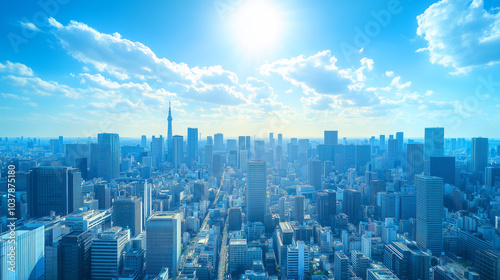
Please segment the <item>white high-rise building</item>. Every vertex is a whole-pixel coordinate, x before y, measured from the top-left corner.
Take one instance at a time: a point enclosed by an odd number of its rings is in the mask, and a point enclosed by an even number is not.
[[[111,279],[117,276],[120,272],[123,262],[123,251],[130,238],[130,229],[123,230],[119,227],[114,227],[109,230],[99,235],[92,241],[91,252],[91,271],[92,279],[99,280]]]
[[[309,252],[306,247],[303,241],[299,241],[293,244],[287,246],[287,278],[303,278],[305,274],[309,272]]]
[[[27,225],[17,229],[14,236],[15,243],[10,242],[10,230],[0,236],[0,279],[11,280],[23,279],[32,280],[44,279],[45,271],[45,245],[44,226],[42,225],[28,224]],[[14,252],[14,261],[10,262],[12,254]],[[16,250],[11,250],[13,246]]]

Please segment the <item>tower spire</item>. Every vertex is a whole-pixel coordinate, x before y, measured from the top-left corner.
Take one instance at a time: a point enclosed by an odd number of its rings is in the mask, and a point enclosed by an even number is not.
[[[169,100],[169,112],[167,120],[168,120],[168,129],[167,138],[169,144],[172,139],[172,118],[173,120],[171,113],[171,103]]]

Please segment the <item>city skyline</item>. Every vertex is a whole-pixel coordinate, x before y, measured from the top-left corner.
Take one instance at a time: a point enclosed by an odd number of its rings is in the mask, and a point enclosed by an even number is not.
[[[500,45],[497,28],[500,18],[492,1],[395,1],[370,3],[355,1],[347,3],[318,2],[305,4],[298,1],[226,1],[221,0],[196,3],[142,3],[140,13],[130,13],[130,18],[118,14],[138,9],[134,3],[120,3],[120,9],[109,9],[108,5],[97,2],[56,2],[55,6],[31,5],[22,8],[12,3],[5,3],[0,23],[5,29],[6,40],[2,40],[0,58],[0,88],[2,136],[47,137],[64,134],[68,137],[92,137],[102,132],[115,132],[125,137],[165,134],[169,101],[176,120],[172,133],[177,134],[189,127],[197,127],[205,134],[263,135],[273,131],[299,137],[320,135],[324,129],[340,130],[345,137],[361,137],[402,130],[410,137],[419,136],[425,127],[444,126],[448,137],[478,136],[493,138],[500,136],[493,128],[500,118],[496,93],[500,88],[496,75],[499,58],[495,51]],[[444,11],[451,13],[445,20],[432,17]],[[470,41],[457,44],[461,30]],[[343,13],[355,9],[358,13]]]

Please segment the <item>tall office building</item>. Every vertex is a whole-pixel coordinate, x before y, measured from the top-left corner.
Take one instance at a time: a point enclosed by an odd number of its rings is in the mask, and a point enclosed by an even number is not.
[[[302,195],[296,195],[295,198],[294,210],[295,220],[301,224],[303,223],[304,219],[304,207],[305,197]]]
[[[443,179],[443,183],[448,184],[455,185],[455,174],[456,170],[455,165],[455,157],[430,157],[430,176],[439,177]]]
[[[172,161],[174,168],[180,168],[180,165],[184,163],[184,155],[183,140],[183,136],[178,135],[174,135],[173,138],[172,142],[173,150]]]
[[[369,145],[356,145],[355,148],[355,165],[357,170],[364,171],[366,165],[371,159],[371,146]]]
[[[94,189],[95,197],[98,201],[98,209],[101,210],[105,210],[110,208],[111,206],[111,190],[107,184],[103,182],[94,185]]]
[[[87,280],[91,280],[91,246],[94,235],[91,231],[74,231],[62,237],[61,244],[61,271],[62,279]]]
[[[239,207],[230,207],[228,211],[228,220],[229,218],[228,227],[229,231],[237,231],[241,230],[242,224],[242,215],[241,208]]]
[[[338,131],[324,131],[324,145],[338,145]]]
[[[181,250],[181,216],[179,213],[168,212],[164,213],[156,213],[151,216],[146,223],[146,253],[146,274],[149,275],[155,276],[166,266],[169,270],[169,277],[175,278],[180,264]]]
[[[151,149],[151,154],[153,158],[153,163],[154,167],[158,168],[159,165],[164,162],[165,158],[165,143],[164,139],[162,135],[160,135],[159,139],[154,136],[152,136]]]
[[[352,224],[357,225],[359,221],[361,221],[362,216],[361,201],[361,193],[358,191],[350,189],[345,189],[343,192],[343,196],[342,209],[344,213],[348,216],[349,222],[354,223]]]
[[[396,139],[398,143],[398,151],[401,153],[403,153],[404,149],[404,133],[402,132],[397,132],[396,135]]]
[[[254,152],[255,157],[254,158],[258,160],[263,160],[264,158],[265,146],[265,142],[262,140],[255,140],[254,143]]]
[[[98,165],[98,145],[95,143],[86,143],[84,144],[65,144],[65,157],[66,165],[71,167],[78,168],[82,174],[82,178],[86,180],[97,177]]]
[[[349,258],[347,257],[343,251],[336,251],[335,254],[334,263],[335,267],[334,272],[335,270],[335,279],[346,280],[350,279],[349,278]]]
[[[16,234],[11,237],[9,230],[0,236],[0,279],[16,279],[37,280],[44,279],[45,273],[45,245],[44,226],[42,225],[27,224],[27,225],[18,228],[12,232]],[[8,268],[14,268],[13,271]],[[12,256],[14,260],[11,259]]]
[[[207,136],[206,140],[206,144],[209,145],[213,145],[214,144],[213,141],[213,137],[211,136]]]
[[[288,279],[302,279],[309,271],[309,252],[306,247],[304,241],[298,241],[295,243],[287,246],[287,262],[286,271]]]
[[[383,261],[385,266],[401,279],[415,280],[422,279],[429,279],[430,260],[431,256],[425,252],[423,252],[417,248],[415,242],[410,242],[406,243],[397,241],[385,246],[384,251],[384,259]]]
[[[205,145],[205,164],[209,169],[213,164],[213,145]]]
[[[280,134],[282,133],[278,134],[278,146],[282,146],[283,145],[282,140],[282,134]]]
[[[246,194],[247,214],[247,220],[250,222],[254,222],[259,221],[264,223],[264,216],[266,212],[266,192],[267,188],[266,171],[266,162],[262,160],[250,160],[248,163],[248,174]]]
[[[389,139],[388,142],[388,150],[387,148],[388,153],[388,157],[391,164],[390,168],[394,168],[395,167],[394,164],[400,159],[399,154],[400,156],[399,144],[397,140],[393,139]]]
[[[142,221],[143,215],[142,210],[142,198],[133,196],[131,197],[123,197],[116,199],[113,203],[113,210],[112,215],[113,225],[121,227],[125,229],[129,228],[131,232],[131,236],[136,236],[142,232]]]
[[[198,147],[198,128],[188,128],[187,150],[187,158],[189,166],[190,167],[194,166],[195,162],[197,161]]]
[[[52,210],[58,215],[64,216],[76,212],[79,208],[83,206],[81,173],[76,168],[60,167],[35,167],[31,169],[28,203],[28,210],[32,218],[38,217],[49,216]]]
[[[98,134],[98,176],[109,182],[114,179],[119,177],[120,153],[120,143],[118,134],[107,133]]]
[[[440,255],[443,249],[443,231],[442,227],[443,209],[443,179],[438,177],[424,176],[418,176],[416,184],[416,193],[417,207],[416,211],[417,221],[417,226],[416,239],[418,246],[426,250],[430,250],[434,256]]]
[[[270,134],[269,132],[269,145],[270,149],[274,149],[275,145],[274,133],[273,135],[272,131]]]
[[[414,181],[415,175],[420,174],[424,171],[424,145],[422,144],[409,143],[407,146],[406,169],[407,167],[407,180]]]
[[[247,266],[247,253],[248,249],[247,244],[247,240],[243,239],[231,238],[229,242],[228,255],[229,260],[228,261],[228,268],[230,272],[238,271],[243,272]]]
[[[385,139],[385,135],[380,135],[379,138],[379,145],[381,149],[385,149],[386,143]]]
[[[320,160],[314,159],[310,159],[308,162],[308,180],[309,184],[315,188],[315,190],[321,190],[322,184],[322,165]]]
[[[317,193],[316,204],[318,216],[318,222],[324,227],[328,226],[333,227],[334,223],[334,219],[336,214],[336,192],[333,190],[325,190]]]
[[[356,276],[361,278],[362,279],[366,279],[366,272],[369,267],[370,259],[363,254],[362,252],[356,250],[352,250],[354,251],[351,251],[351,263],[353,271],[356,275]]]
[[[500,252],[493,250],[477,250],[475,257],[475,266],[479,275],[480,275],[481,280],[496,280],[500,279]]]
[[[239,136],[238,139],[238,150],[246,150],[246,137],[244,136]]]
[[[485,185],[489,187],[492,187],[498,185],[500,186],[500,167],[488,167],[484,170],[486,170],[485,175]]]
[[[141,138],[141,147],[146,148],[147,148],[147,139],[146,135],[142,135]]]
[[[128,230],[123,230],[119,227],[114,227],[100,234],[92,241],[91,250],[91,274],[92,280],[103,280],[112,279],[118,276],[123,266],[123,255],[125,247],[130,238]]]
[[[425,149],[424,147],[425,159],[427,160],[431,157],[444,157],[444,128],[435,127],[437,128],[425,128]]]
[[[472,154],[471,158],[472,168],[472,172],[480,172],[484,173],[487,166],[488,162],[489,149],[488,138],[472,138]]]
[[[218,133],[214,135],[214,149],[217,150],[223,150],[224,148],[224,140],[223,135],[222,133]]]

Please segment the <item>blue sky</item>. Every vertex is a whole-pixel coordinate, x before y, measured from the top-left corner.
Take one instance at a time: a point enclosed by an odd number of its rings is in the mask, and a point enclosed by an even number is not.
[[[445,126],[445,137],[499,137],[500,105],[500,19],[498,1],[396,1],[307,1],[247,0],[185,1],[54,1],[45,6],[31,1],[2,1],[0,8],[0,114],[1,136],[17,136],[44,137],[62,135],[69,137],[93,137],[102,132],[116,132],[123,136],[166,135],[166,118],[169,100],[173,105],[174,134],[185,135],[188,127],[198,127],[203,137],[220,132],[230,136],[245,135],[265,136],[268,132],[282,133],[286,136],[320,137],[324,130],[339,130],[339,137],[366,137],[403,131],[407,137],[423,137],[424,127]]]

